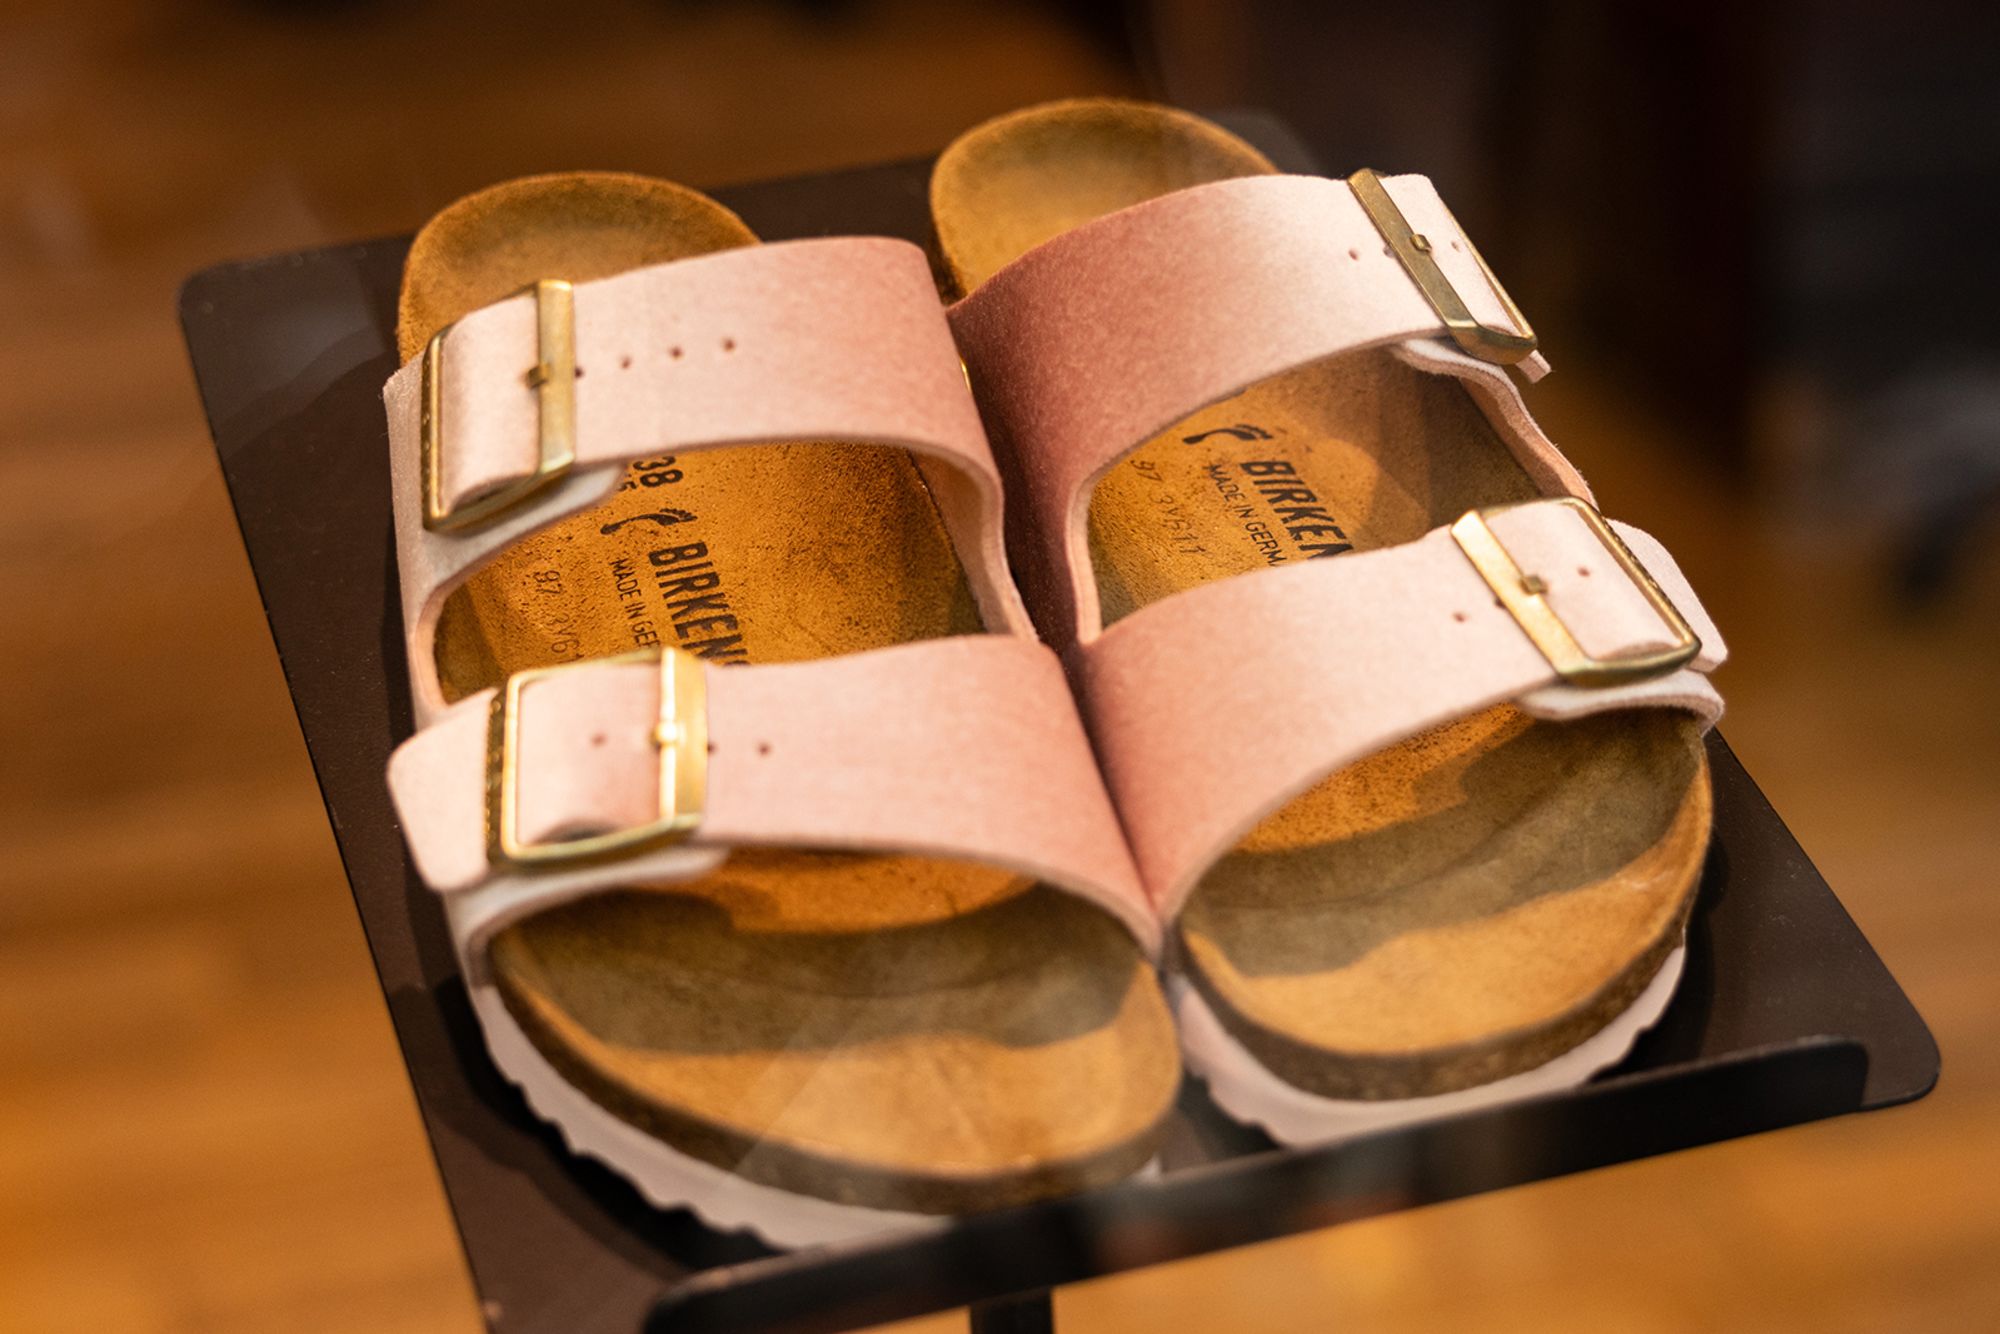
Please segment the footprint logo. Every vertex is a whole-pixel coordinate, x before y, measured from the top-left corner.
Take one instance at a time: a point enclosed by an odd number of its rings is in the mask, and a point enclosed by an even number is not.
[[[1232,426],[1214,429],[1183,438],[1183,443],[1195,444],[1217,435],[1226,435],[1241,441],[1268,440],[1273,438],[1271,433],[1253,425],[1247,424],[1238,424]]]
[[[600,526],[600,534],[609,536],[615,533],[627,524],[642,521],[649,521],[664,527],[695,520],[696,516],[691,512],[681,509],[668,508],[656,511],[640,513]]]

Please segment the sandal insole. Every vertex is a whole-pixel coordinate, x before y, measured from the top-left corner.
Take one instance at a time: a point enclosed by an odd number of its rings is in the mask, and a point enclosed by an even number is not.
[[[1710,794],[1698,728],[1678,713],[1636,710],[1557,725],[1502,707],[1423,734],[1332,776],[1273,816],[1203,878],[1176,927],[1189,975],[1236,1038],[1289,1083],[1330,1097],[1399,1098],[1446,1092],[1534,1068],[1595,1032],[1633,1001],[1678,939],[1707,842]],[[1375,351],[1283,375],[1195,414],[1120,461],[1096,487],[1089,509],[1089,545],[1107,622],[1189,587],[1262,568],[1409,542],[1473,507],[1534,498],[1534,485],[1461,387]],[[1005,241],[1052,235],[1100,216],[1105,198],[1137,203],[1162,172],[1150,159],[1215,163],[1217,130],[1179,113],[1077,103],[1021,114],[972,132],[941,159],[931,197],[949,267],[969,289],[1014,256]],[[1320,506],[1340,529],[1287,531],[1279,505]],[[1270,169],[1245,145],[1209,179]],[[1011,203],[1033,219],[1028,226],[995,215]]]
[[[509,1012],[550,1064],[608,1110],[684,1152],[769,1185],[867,1206],[928,1212],[993,1206],[1117,1178],[1144,1163],[1179,1079],[1171,1021],[1141,950],[1111,918],[1065,894],[993,869],[907,857],[743,851],[701,880],[610,893],[542,913],[502,933],[491,946],[492,975]],[[819,443],[721,449],[638,461],[610,501],[518,543],[451,598],[437,651],[449,698],[495,685],[513,671],[667,642],[723,664],[815,658],[983,629],[951,544],[911,459],[898,449]],[[406,269],[401,344],[409,356],[443,323],[545,276],[580,280],[755,241],[738,220],[705,197],[642,178],[590,175],[515,182],[455,204],[421,233]]]

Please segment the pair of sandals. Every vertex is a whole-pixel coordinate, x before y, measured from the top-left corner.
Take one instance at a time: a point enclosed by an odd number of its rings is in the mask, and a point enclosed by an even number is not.
[[[1542,372],[1532,334],[1424,178],[1282,176],[1252,147],[1203,119],[1152,105],[1087,100],[1028,109],[971,130],[939,159],[930,189],[939,252],[958,299],[946,309],[923,251],[895,239],[835,238],[763,245],[726,208],[681,187],[628,175],[558,175],[497,186],[447,208],[414,241],[399,305],[403,366],[386,386],[404,622],[419,729],[394,755],[388,777],[420,874],[441,897],[491,1055],[539,1114],[654,1200],[790,1245],[829,1241],[1113,1182],[1152,1161],[1185,1066],[1234,1114],[1301,1143],[1578,1083],[1620,1056],[1669,999],[1711,820],[1702,734],[1719,714],[1720,640],[1667,554],[1644,534],[1600,519],[1581,478],[1533,424],[1507,371]]]

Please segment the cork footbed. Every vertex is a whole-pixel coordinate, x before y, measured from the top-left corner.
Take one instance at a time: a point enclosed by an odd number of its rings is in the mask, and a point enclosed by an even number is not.
[[[1106,915],[1066,894],[991,868],[905,857],[742,850],[701,880],[623,890],[545,912],[500,934],[489,951],[495,984],[510,1014],[547,1062],[604,1108],[682,1152],[767,1185],[866,1207],[930,1213],[996,1206],[1118,1178],[1148,1160],[1180,1074],[1174,1032],[1152,971],[1129,935]],[[452,699],[496,684],[514,671],[666,641],[722,664],[814,658],[982,629],[947,535],[909,457],[898,449],[821,443],[732,448],[637,462],[612,500],[515,545],[452,597],[439,638],[438,665]],[[418,235],[405,272],[399,339],[407,359],[443,324],[545,276],[580,280],[756,241],[739,220],[704,196],[643,178],[592,173],[512,182],[458,202]],[[645,348],[635,354],[694,357],[696,349]]]
[[[1341,1099],[1409,1098],[1460,1089],[1530,1069],[1574,1046],[1629,1006],[1679,939],[1707,842],[1711,806],[1698,727],[1678,712],[1634,711],[1550,724],[1503,706],[1418,736],[1331,776],[1267,820],[1204,877],[1176,926],[1175,945],[1189,976],[1233,1036],[1282,1078],[1310,1092]],[[1383,351],[1300,369],[1200,411],[1118,462],[1097,486],[1089,508],[1089,546],[1107,622],[1191,586],[1272,566],[1409,542],[1475,506],[1534,498],[1537,490],[1458,382],[1418,372]],[[1252,147],[1187,114],[1132,104],[1084,102],[1032,109],[973,130],[939,160],[931,198],[947,267],[967,291],[1025,247],[1157,190],[1273,170]],[[1336,523],[1284,522],[1281,506],[1322,507]]]

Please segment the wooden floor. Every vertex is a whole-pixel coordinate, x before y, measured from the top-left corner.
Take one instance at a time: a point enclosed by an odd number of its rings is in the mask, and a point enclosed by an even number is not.
[[[475,1329],[476,1310],[208,446],[171,313],[177,280],[207,262],[409,228],[460,192],[501,177],[568,166],[622,166],[708,184],[921,152],[983,115],[1050,95],[1126,88],[1127,76],[1043,10],[885,0],[818,17],[775,5],[328,3],[301,17],[219,0],[74,0],[0,11],[0,838],[9,852],[0,906],[0,1328],[33,1331],[427,1331]],[[1668,539],[1732,638],[1727,734],[1934,1025],[1947,1057],[1943,1087],[1926,1103],[1358,1225],[1063,1291],[1057,1305],[1066,1330],[1968,1330],[2000,1327],[2000,1055],[1992,1039],[2000,917],[2000,561],[1989,554],[1951,604],[1919,617],[1898,612],[1882,594],[1878,542],[1741,502],[1587,374],[1557,375],[1534,402],[1616,511]]]

